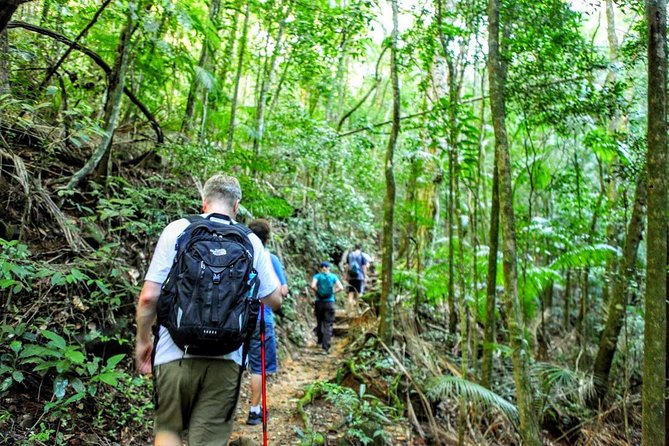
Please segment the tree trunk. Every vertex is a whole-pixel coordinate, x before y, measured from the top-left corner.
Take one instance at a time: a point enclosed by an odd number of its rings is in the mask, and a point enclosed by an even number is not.
[[[246,49],[248,30],[248,26],[250,13],[249,10],[251,1],[247,0],[244,16],[244,20],[238,58],[238,62],[231,104],[230,119],[229,125],[227,145],[226,144],[227,151],[231,151],[233,143],[237,103],[245,53]]]
[[[282,42],[286,24],[286,19],[290,14],[292,5],[290,0],[288,0],[288,5],[285,12],[281,16],[274,47],[271,57],[267,56],[270,60],[266,60],[260,87],[256,109],[255,128],[253,139],[253,150],[256,156],[260,156],[260,147],[263,138],[265,126],[265,114],[267,103],[267,95],[271,86],[276,68],[279,55],[282,49]]]
[[[493,358],[493,345],[495,342],[495,328],[496,322],[495,318],[496,300],[497,263],[499,243],[499,189],[498,170],[496,164],[493,169],[492,188],[492,199],[490,215],[490,228],[489,251],[486,287],[486,317],[484,330],[482,372],[481,382],[484,387],[491,388],[492,382]]]
[[[488,18],[489,22],[489,53],[488,57],[491,112],[495,137],[496,161],[499,177],[500,214],[503,233],[503,259],[505,282],[505,302],[507,310],[509,336],[512,349],[512,358],[521,436],[526,446],[542,446],[533,403],[533,392],[528,369],[528,353],[524,337],[525,326],[519,302],[517,283],[517,267],[516,236],[513,203],[511,168],[505,118],[505,78],[503,74],[499,49],[499,34],[500,0],[489,0]]]
[[[9,55],[9,44],[7,30],[2,30],[4,31],[0,31],[0,95],[2,95],[10,92],[10,85],[9,80],[10,76]]]
[[[117,46],[115,63],[108,81],[107,98],[104,115],[104,126],[105,132],[100,143],[88,161],[79,171],[75,173],[67,184],[66,189],[70,190],[75,188],[81,180],[94,171],[104,157],[109,155],[116,125],[120,111],[129,57],[131,37],[137,27],[136,12],[136,1],[132,1],[128,6],[127,21],[120,37],[119,45]]]
[[[198,71],[196,70],[192,78],[187,99],[186,108],[182,122],[181,129],[181,134],[185,137],[192,126],[196,100],[199,94],[201,83],[198,78]],[[202,70],[206,70],[209,64],[209,61],[215,52],[213,45],[210,49],[209,41],[203,40],[201,52],[197,67]],[[216,24],[220,9],[220,0],[211,0],[211,4],[209,8],[209,21]],[[204,110],[202,114],[207,114]]]
[[[21,4],[26,3],[32,0],[0,0],[0,34],[4,31],[8,23],[10,22],[13,15],[17,9]]]
[[[394,212],[396,188],[394,174],[394,152],[399,133],[400,119],[400,92],[397,61],[398,21],[398,0],[390,0],[392,8],[393,26],[391,37],[390,72],[391,76],[393,93],[393,122],[386,152],[385,165],[386,191],[384,206],[382,269],[381,298],[379,332],[380,337],[389,346],[393,338],[394,324],[394,315],[393,272]]]
[[[646,293],[642,403],[642,446],[665,446],[666,350],[666,308],[667,286],[666,282],[667,268],[667,225],[668,195],[667,170],[668,166],[667,141],[667,67],[666,44],[666,0],[647,0],[646,5],[648,28],[648,126],[647,130],[648,152],[647,158],[648,180],[648,219]]]
[[[641,241],[644,227],[644,209],[646,205],[646,193],[647,189],[645,173],[642,173],[637,182],[634,204],[630,221],[628,225],[622,261],[616,275],[608,306],[608,317],[600,339],[599,348],[593,367],[596,396],[589,402],[591,407],[596,408],[598,403],[602,401],[608,391],[609,377],[612,363],[617,347],[618,338],[623,322],[626,309],[626,297],[628,285],[634,278],[638,247]]]

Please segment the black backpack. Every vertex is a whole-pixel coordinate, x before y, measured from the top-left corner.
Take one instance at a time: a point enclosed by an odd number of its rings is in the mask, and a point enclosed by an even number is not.
[[[231,222],[229,217],[218,214],[211,214],[206,218],[199,216],[187,217],[190,224],[177,239],[175,260],[161,291],[157,308],[157,323],[166,327],[176,345],[188,354],[214,356],[231,353],[244,344],[243,361],[246,355],[251,336],[255,327],[259,308],[257,296],[259,281],[253,265],[253,247],[248,237],[251,231],[243,225]],[[211,217],[228,220],[229,224],[211,221]]]

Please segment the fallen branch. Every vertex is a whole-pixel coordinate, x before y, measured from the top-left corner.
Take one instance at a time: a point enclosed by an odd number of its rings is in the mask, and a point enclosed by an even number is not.
[[[102,57],[90,49],[62,35],[55,32],[29,23],[18,21],[12,21],[7,25],[7,29],[20,28],[46,36],[71,47],[73,49],[78,51],[87,56],[101,68],[108,77],[111,73],[112,69],[102,58]],[[130,101],[137,106],[142,113],[147,119],[156,134],[156,141],[159,145],[164,143],[164,135],[162,129],[154,116],[148,109],[134,94],[129,88],[124,87],[123,91]]]

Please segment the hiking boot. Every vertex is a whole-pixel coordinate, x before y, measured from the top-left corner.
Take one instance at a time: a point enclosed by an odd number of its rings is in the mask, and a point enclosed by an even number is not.
[[[256,413],[252,411],[249,411],[248,419],[247,420],[246,424],[249,425],[257,425],[262,423],[262,413]]]

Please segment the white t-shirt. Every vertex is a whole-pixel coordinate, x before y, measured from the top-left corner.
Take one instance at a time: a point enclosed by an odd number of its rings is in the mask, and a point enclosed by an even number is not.
[[[161,284],[165,281],[172,266],[176,252],[176,238],[189,226],[189,221],[184,218],[170,223],[162,232],[155,249],[145,280]],[[252,244],[254,253],[253,260],[253,265],[257,272],[260,283],[258,294],[261,298],[267,297],[280,285],[274,273],[269,256],[265,255],[265,250],[259,238],[251,232],[248,237]],[[185,358],[193,358],[198,356],[184,353],[173,341],[166,327],[160,326],[158,346],[156,346],[155,359],[154,365],[159,365]],[[220,358],[234,360],[237,364],[241,364],[242,348]],[[227,220],[212,218],[215,222],[230,223]],[[209,214],[202,214],[203,218]]]

